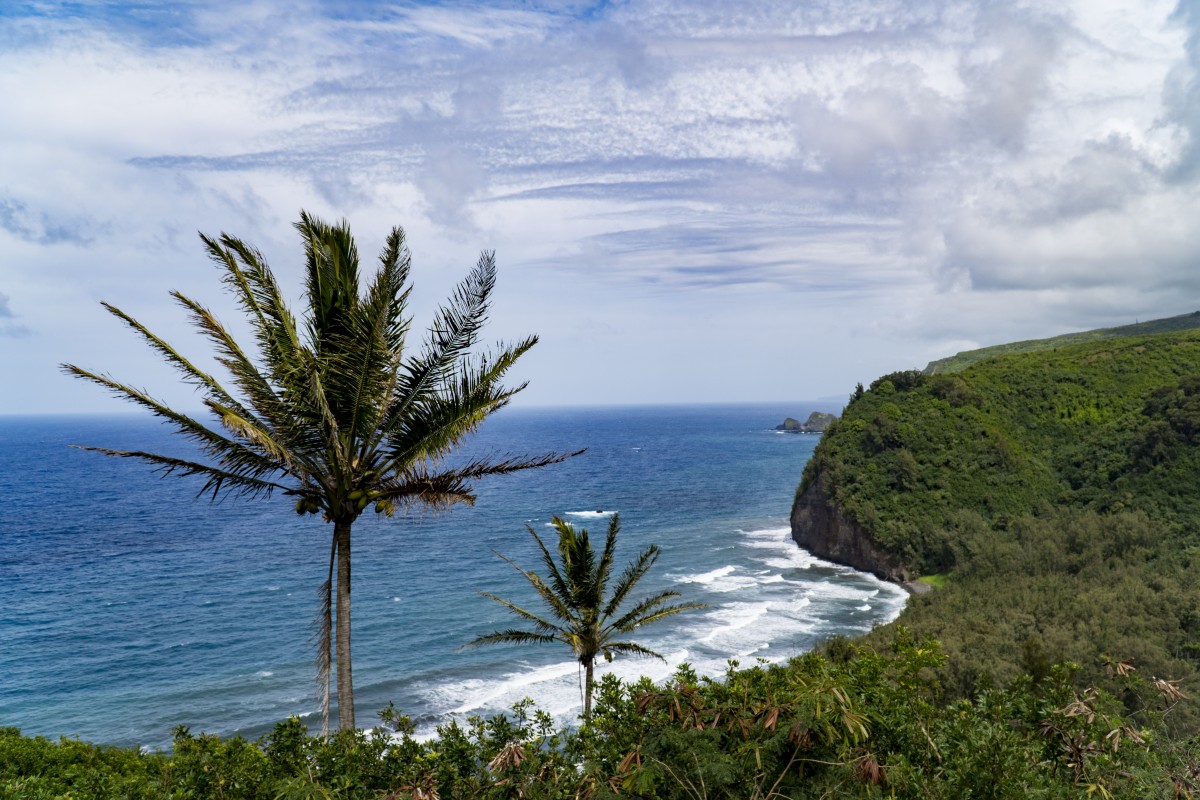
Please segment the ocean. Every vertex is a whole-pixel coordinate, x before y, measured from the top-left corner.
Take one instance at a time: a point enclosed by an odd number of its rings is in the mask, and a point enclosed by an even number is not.
[[[788,415],[802,419],[817,405],[766,405],[539,409],[507,408],[487,421],[469,445],[472,452],[493,454],[588,450],[563,464],[479,483],[476,505],[385,519],[368,512],[355,527],[353,543],[353,653],[358,722],[366,726],[391,701],[427,734],[447,719],[500,712],[526,696],[565,723],[581,710],[577,665],[561,646],[459,649],[477,635],[511,626],[515,619],[481,590],[536,608],[532,589],[496,552],[534,571],[540,564],[528,527],[554,542],[553,514],[589,530],[599,544],[613,512],[622,520],[615,571],[652,542],[663,551],[636,596],[668,589],[708,606],[646,627],[631,637],[662,654],[666,661],[619,658],[597,671],[664,679],[682,662],[709,676],[724,672],[729,662],[781,661],[806,651],[828,635],[862,633],[897,616],[907,597],[899,587],[810,556],[791,541],[787,520],[797,483],[819,437],[772,430]],[[152,418],[130,416],[0,417],[0,726],[18,726],[26,735],[67,736],[121,746],[168,747],[174,727],[255,738],[292,714],[318,728],[313,635],[332,528],[315,516],[297,517],[288,498],[196,500],[200,479],[158,478],[147,465],[70,448],[74,444],[186,454],[188,447]]]

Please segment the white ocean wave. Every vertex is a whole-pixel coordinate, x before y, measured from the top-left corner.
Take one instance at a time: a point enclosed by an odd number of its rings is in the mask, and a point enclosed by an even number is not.
[[[546,684],[559,683],[563,678],[576,675],[579,664],[573,661],[550,664],[527,671],[508,674],[496,680],[482,681],[472,679],[441,687],[449,696],[468,697],[457,707],[452,709],[450,713],[465,714],[484,707],[494,707],[505,708],[530,693],[526,690],[535,685],[544,690]],[[510,697],[515,698],[510,702],[498,702]],[[544,691],[538,691],[539,700],[544,696]]]
[[[862,602],[872,598],[871,590],[866,590],[860,586],[848,585],[832,581],[822,581],[813,585],[813,596],[823,601],[845,600]]]
[[[775,539],[790,538],[790,528],[786,527],[780,527],[776,528],[770,528],[747,530],[741,529],[737,529],[737,533],[745,538],[758,539]]]
[[[705,573],[683,576],[678,579],[680,583],[694,583],[707,584],[733,573],[737,568],[732,565],[725,566]]]
[[[724,593],[752,589],[760,583],[759,579],[753,576],[737,574],[738,567],[729,565],[703,574],[682,576],[676,579],[680,583],[690,583],[702,585],[706,591]]]
[[[762,618],[771,608],[771,603],[733,603],[726,607],[715,610],[708,615],[709,619],[718,623],[710,632],[699,638],[700,642],[709,644],[721,637],[726,637],[743,629]]]

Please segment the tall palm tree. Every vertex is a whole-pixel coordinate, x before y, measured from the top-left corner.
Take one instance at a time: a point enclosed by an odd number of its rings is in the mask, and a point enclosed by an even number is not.
[[[676,591],[664,591],[639,601],[626,612],[618,611],[638,582],[656,562],[660,552],[655,544],[648,547],[619,575],[610,595],[606,596],[620,526],[619,515],[614,514],[609,525],[603,550],[598,562],[586,529],[579,529],[558,517],[551,519],[558,536],[558,562],[531,526],[526,528],[539,547],[547,577],[525,570],[503,555],[498,554],[529,582],[551,613],[547,619],[490,593],[480,593],[504,606],[524,621],[532,623],[534,630],[508,629],[477,637],[467,647],[489,644],[536,644],[560,642],[570,647],[584,672],[584,722],[590,720],[595,660],[600,655],[610,662],[614,654],[627,654],[665,659],[658,653],[634,642],[618,639],[645,625],[686,610],[704,608],[700,603],[665,605],[667,601],[680,596]]]
[[[106,375],[64,363],[64,371],[98,384],[163,418],[204,454],[197,461],[146,452],[87,447],[82,449],[149,462],[163,473],[206,478],[198,495],[266,497],[277,491],[296,498],[296,513],[321,515],[333,528],[319,623],[318,668],[324,730],[328,731],[333,630],[336,634],[338,725],[344,730],[355,727],[351,651],[351,534],[354,523],[369,506],[388,516],[405,507],[440,508],[474,501],[473,480],[548,465],[573,454],[477,458],[449,465],[444,460],[486,416],[507,404],[524,385],[508,388],[500,383],[506,371],[538,341],[534,336],[485,354],[471,352],[485,321],[496,274],[494,253],[486,252],[437,313],[421,346],[410,346],[411,317],[408,313],[410,257],[401,228],[391,230],[371,284],[360,290],[358,252],[346,221],[334,227],[302,211],[296,227],[305,243],[307,308],[297,320],[260,251],[227,234],[201,240],[248,320],[255,341],[245,349],[204,305],[178,292],[171,293],[228,374],[224,384],[119,308],[103,304],[201,392],[205,406],[219,425],[211,427],[140,390]],[[336,626],[332,620],[336,586]]]

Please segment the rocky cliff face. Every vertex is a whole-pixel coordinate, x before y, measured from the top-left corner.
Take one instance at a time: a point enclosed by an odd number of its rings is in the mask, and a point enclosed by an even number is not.
[[[831,498],[826,479],[820,474],[797,498],[791,513],[792,538],[802,547],[820,558],[874,574],[881,579],[902,583],[909,581],[908,570],[894,559],[876,549],[867,535],[854,523],[843,515]]]

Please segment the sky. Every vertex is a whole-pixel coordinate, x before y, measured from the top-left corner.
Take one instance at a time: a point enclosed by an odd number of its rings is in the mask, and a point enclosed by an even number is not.
[[[848,396],[855,383],[970,348],[1200,310],[1200,0],[1072,0],[1037,2],[627,0],[623,2],[382,2],[255,0],[5,2],[0,3],[0,414],[127,411],[101,389],[61,374],[62,361],[109,373],[183,408],[200,401],[100,303],[116,304],[201,363],[208,351],[168,295],[176,289],[211,307],[236,331],[239,314],[196,234],[228,232],[258,247],[301,305],[302,248],[292,225],[302,209],[330,221],[349,220],[369,272],[390,228],[403,226],[413,257],[415,325],[423,326],[484,249],[495,250],[500,276],[485,340],[511,341],[535,332],[541,341],[511,372],[513,382],[530,381],[516,405],[772,402]]]

